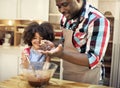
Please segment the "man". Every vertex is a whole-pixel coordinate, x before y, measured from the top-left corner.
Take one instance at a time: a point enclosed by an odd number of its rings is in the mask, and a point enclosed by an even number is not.
[[[86,4],[86,0],[56,0],[56,4],[58,8],[58,9],[63,15],[61,18],[61,28],[63,32],[64,45],[59,44],[57,48],[53,50],[42,52],[47,54],[50,56],[55,56],[59,57],[63,59],[63,69],[64,67],[63,75],[63,79],[81,82],[89,83],[94,84],[98,84],[99,81],[101,76],[101,60],[102,60],[106,50],[108,44],[109,38],[110,29],[110,25],[107,19],[96,9],[87,3]]]

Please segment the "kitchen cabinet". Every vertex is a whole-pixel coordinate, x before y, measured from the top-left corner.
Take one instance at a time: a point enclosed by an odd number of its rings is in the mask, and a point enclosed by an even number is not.
[[[11,1],[7,0],[0,0],[0,19],[16,19],[17,17],[17,0],[9,0]]]
[[[11,38],[10,45],[14,46],[18,46],[23,44],[22,39],[22,35],[24,31],[26,26],[33,21],[37,21],[39,24],[40,22],[41,24],[42,20],[11,20],[8,19],[4,20],[0,20],[0,41],[2,39],[3,41],[6,33],[7,33],[11,34]],[[61,34],[62,30],[60,30],[60,24],[56,23],[52,23],[54,29],[55,35],[55,39],[60,39]],[[3,43],[0,43],[1,46]]]
[[[13,45],[14,45],[14,26],[10,25],[0,24],[0,45],[6,44]],[[4,37],[8,34],[10,34],[10,35],[9,39]]]
[[[48,21],[49,5],[49,0],[34,0],[36,1],[32,0],[9,0],[11,1],[7,0],[0,0],[0,19],[32,19],[30,20],[37,19],[47,21]]]
[[[20,14],[20,18],[23,19],[37,19],[45,21],[48,21],[49,5],[49,0],[34,0],[36,1],[32,0],[20,0],[20,10],[19,8]]]
[[[0,39],[6,40],[3,38],[5,38],[5,34],[7,33],[11,34],[12,37],[10,38],[12,38],[10,42],[10,45],[14,46],[18,46],[21,45],[22,41],[22,35],[24,31],[26,26],[31,22],[34,21],[41,22],[41,20],[31,20],[33,21],[29,20],[10,20],[8,19],[4,20],[0,20],[0,34],[4,36],[0,36]]]
[[[0,46],[0,81],[2,81],[11,78],[9,77],[17,76],[19,71],[18,72],[19,68],[19,63],[17,62],[19,62],[18,58],[21,54],[21,49],[17,47],[4,47]]]

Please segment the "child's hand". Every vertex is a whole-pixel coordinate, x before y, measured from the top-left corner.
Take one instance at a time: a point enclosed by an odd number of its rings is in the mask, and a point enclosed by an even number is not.
[[[21,64],[24,68],[28,68],[29,64],[30,64],[28,56],[23,52],[22,53]]]

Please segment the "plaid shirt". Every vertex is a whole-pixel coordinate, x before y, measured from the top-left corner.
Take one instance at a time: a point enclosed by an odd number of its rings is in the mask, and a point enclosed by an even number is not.
[[[98,63],[99,62],[101,61],[104,55],[108,44],[110,33],[110,24],[109,22],[98,10],[87,3],[84,3],[84,4],[81,10],[80,9],[80,14],[78,18],[74,19],[74,20],[72,19],[68,21],[66,20],[65,16],[62,16],[61,19],[61,27],[64,27],[67,31],[67,29],[69,30],[73,30],[73,36],[72,40],[73,44],[77,49],[80,53],[84,53],[87,54],[89,62],[91,69],[95,67]]]

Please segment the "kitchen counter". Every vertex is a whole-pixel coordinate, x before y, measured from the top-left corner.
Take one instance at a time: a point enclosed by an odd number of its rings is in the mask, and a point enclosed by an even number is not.
[[[95,85],[83,83],[81,83],[70,81],[63,80],[52,78],[51,79],[48,85],[44,87],[47,88],[112,88],[110,87],[99,85]],[[34,88],[30,86],[26,80],[25,80],[23,75],[18,75],[20,76],[13,77],[9,79],[2,82],[0,82],[0,88]]]

